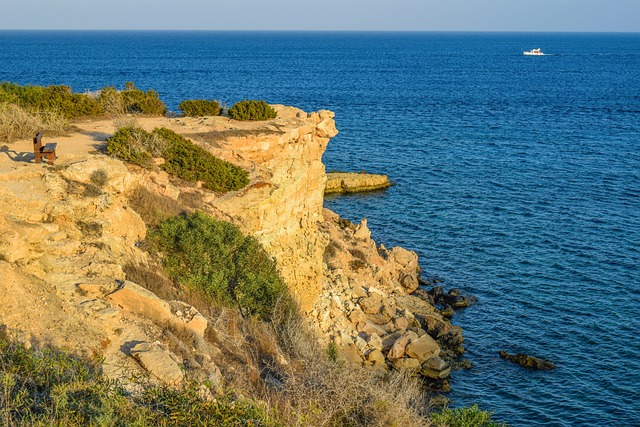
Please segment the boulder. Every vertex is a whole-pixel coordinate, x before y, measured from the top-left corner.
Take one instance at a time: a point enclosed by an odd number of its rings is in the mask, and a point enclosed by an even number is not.
[[[367,320],[367,321],[359,323],[357,328],[358,332],[363,332],[369,335],[373,334],[377,334],[379,336],[383,336],[387,333],[385,329]]]
[[[181,327],[191,331],[200,337],[204,337],[204,333],[207,326],[207,320],[193,307],[183,302],[178,301],[174,301],[170,304],[156,296],[154,293],[130,281],[125,281],[106,297],[110,300],[125,310],[152,320],[157,323],[168,323],[175,327]]]
[[[434,356],[438,356],[440,353],[440,348],[436,341],[427,334],[425,334],[420,337],[409,344],[406,349],[406,354],[412,358],[417,359],[421,363],[425,362],[425,361]]]
[[[368,347],[374,350],[380,350],[384,347],[383,346],[382,340],[378,334],[374,333],[370,335],[369,335],[366,340],[367,344]]]
[[[389,351],[398,339],[404,335],[405,335],[404,332],[398,331],[395,332],[386,336],[382,338],[383,348],[382,352],[386,352]]]
[[[374,365],[384,365],[386,368],[386,361],[385,357],[381,351],[376,349],[369,352],[366,359]]]
[[[421,365],[421,369],[420,373],[424,376],[433,379],[443,379],[447,378],[450,374],[450,365],[438,356],[435,356],[430,358]]]
[[[344,359],[347,363],[351,363],[357,365],[361,365],[363,361],[361,353],[355,345],[352,344],[347,346],[341,346],[338,348],[338,352],[341,358]]]
[[[395,317],[393,320],[393,325],[396,330],[406,330],[409,326],[409,322],[407,318],[405,317]]]
[[[359,303],[361,308],[364,313],[372,315],[378,314],[382,311],[383,305],[383,301],[382,296],[376,293],[372,293],[370,296],[360,299]]]
[[[357,324],[361,322],[365,322],[367,319],[363,311],[359,309],[354,309],[348,316],[349,321],[350,321],[355,324]]]
[[[391,347],[387,355],[390,360],[395,359],[399,359],[404,357],[406,348],[411,338],[409,335],[403,335],[395,341],[395,342]]]
[[[524,354],[520,353],[516,354],[510,354],[506,351],[500,350],[500,357],[506,360],[519,365],[526,368],[536,370],[551,370],[556,368],[555,364],[549,361]]]
[[[184,379],[184,375],[180,367],[167,352],[165,352],[157,343],[140,342],[129,349],[131,355],[150,375],[150,376],[163,383],[172,386],[177,386],[181,385]]]
[[[404,358],[400,359],[397,359],[392,362],[392,366],[397,370],[403,370],[413,372],[419,372],[421,368],[421,364],[418,360],[411,358]]]

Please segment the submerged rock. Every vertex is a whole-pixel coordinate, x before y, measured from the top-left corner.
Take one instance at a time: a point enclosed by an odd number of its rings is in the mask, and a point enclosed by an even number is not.
[[[519,365],[523,367],[535,370],[551,370],[556,368],[555,364],[546,360],[540,359],[535,357],[520,353],[516,354],[510,354],[503,350],[499,350],[500,357],[506,360]]]

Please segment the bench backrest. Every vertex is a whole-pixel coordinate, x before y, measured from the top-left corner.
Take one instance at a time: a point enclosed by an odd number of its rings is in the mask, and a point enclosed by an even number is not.
[[[34,144],[34,151],[40,151],[42,147],[42,131],[39,131],[35,136],[33,140]]]

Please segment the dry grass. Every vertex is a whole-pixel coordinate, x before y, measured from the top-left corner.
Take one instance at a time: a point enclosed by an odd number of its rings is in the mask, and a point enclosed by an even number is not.
[[[150,227],[154,227],[166,219],[179,215],[188,210],[183,204],[176,200],[169,197],[158,194],[143,187],[136,187],[128,197],[130,206],[138,213],[146,224]]]
[[[418,379],[410,377],[402,373],[392,372],[381,378],[371,370],[331,360],[299,319],[289,318],[276,323],[273,327],[280,343],[287,347],[283,349],[293,360],[292,366],[297,367],[283,374],[284,379],[282,389],[265,388],[263,398],[278,408],[280,413],[286,418],[287,425],[338,426],[348,425],[355,426],[428,426],[429,422],[426,418],[427,404]]]
[[[0,103],[0,141],[7,142],[11,142],[17,139],[30,138],[38,132],[42,130],[53,133],[62,133],[68,126],[68,122],[62,115],[55,112],[38,112],[34,113],[28,112],[17,105],[6,103]]]
[[[296,315],[278,318],[269,324],[243,318],[233,311],[226,309],[219,312],[212,326],[216,333],[208,336],[224,355],[217,362],[230,385],[241,393],[268,402],[277,412],[287,426],[430,426],[426,416],[427,404],[419,380],[394,371],[382,378],[371,370],[331,360],[302,320]]]

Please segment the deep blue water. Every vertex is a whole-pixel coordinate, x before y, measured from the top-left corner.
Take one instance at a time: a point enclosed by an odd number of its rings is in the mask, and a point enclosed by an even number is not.
[[[479,304],[455,315],[454,320],[463,327],[472,370],[455,372],[452,379],[454,406],[476,403],[514,426],[640,426],[640,34],[409,33],[0,32],[0,80],[28,84],[68,84],[78,92],[133,81],[142,89],[155,88],[172,110],[185,98],[215,98],[230,104],[246,97],[311,109],[333,109],[340,134],[331,142],[323,160],[329,169],[388,173],[397,185],[380,193],[329,198],[325,205],[353,221],[367,216],[374,238],[387,246],[401,245],[419,252],[425,275],[440,277],[446,287],[459,287],[479,297]],[[554,371],[530,372],[499,359],[498,350],[527,353],[553,360],[559,367]],[[540,47],[550,56],[524,57],[521,50]]]

